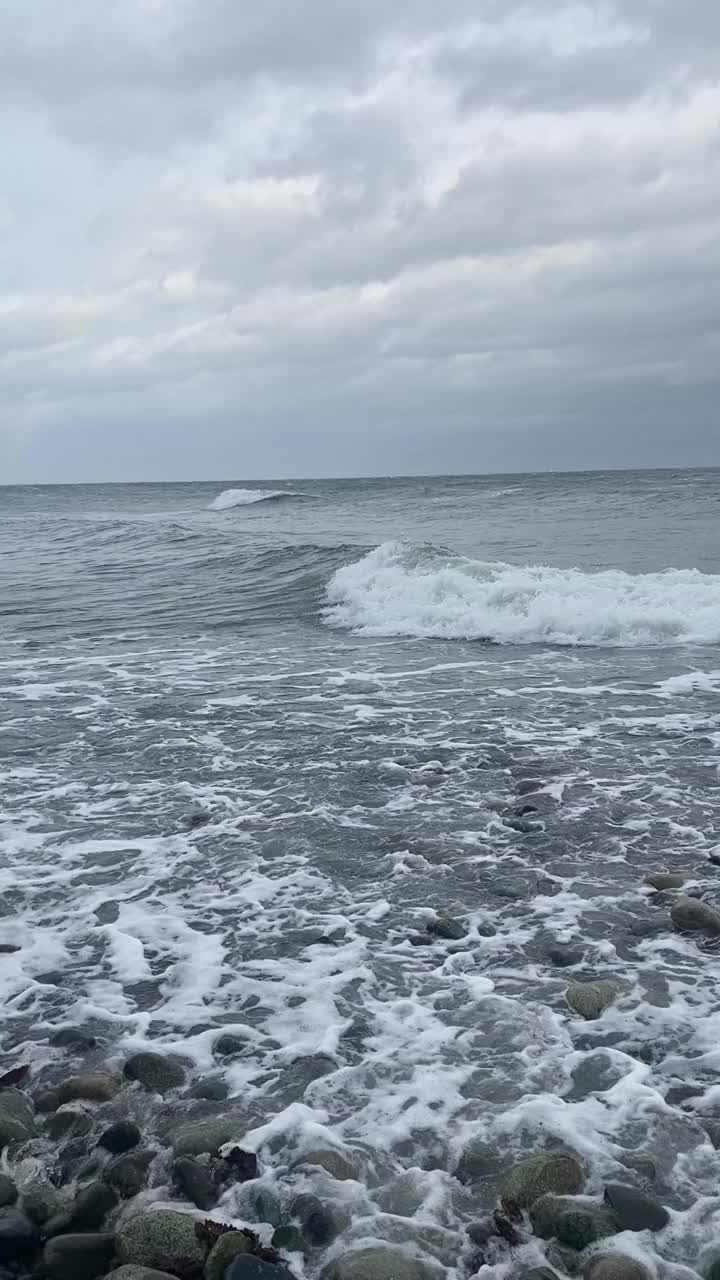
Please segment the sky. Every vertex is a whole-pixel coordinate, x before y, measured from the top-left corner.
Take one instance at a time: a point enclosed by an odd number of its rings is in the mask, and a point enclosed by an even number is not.
[[[720,464],[720,5],[717,0],[524,0],[105,0],[5,0],[0,9],[0,236],[0,483],[432,473]]]

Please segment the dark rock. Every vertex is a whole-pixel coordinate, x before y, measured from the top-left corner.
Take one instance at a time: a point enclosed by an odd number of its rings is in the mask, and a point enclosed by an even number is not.
[[[141,1052],[128,1059],[124,1067],[124,1075],[130,1080],[140,1082],[148,1091],[162,1095],[183,1086],[186,1080],[185,1068],[177,1060],[152,1052]]]
[[[521,797],[527,795],[535,793],[541,790],[544,784],[540,780],[531,778],[519,781],[516,787],[517,795]]]
[[[685,897],[681,897],[672,906],[670,916],[673,927],[680,932],[700,932],[710,937],[720,937],[720,912],[700,899]]]
[[[444,940],[457,941],[467,937],[467,927],[459,921],[447,916],[440,916],[426,923],[426,930],[432,936]]]
[[[57,1236],[46,1244],[43,1256],[43,1261],[46,1272],[54,1280],[93,1280],[106,1274],[113,1261],[115,1250],[115,1236],[111,1233],[100,1233],[96,1234],[71,1234]]]
[[[303,1154],[293,1165],[293,1169],[303,1166],[316,1166],[322,1168],[332,1177],[339,1181],[356,1179],[356,1172],[348,1157],[338,1151],[329,1149],[316,1149]]]
[[[170,1273],[140,1266],[130,1264],[126,1264],[109,1273],[105,1280],[176,1280]]]
[[[205,1251],[198,1238],[195,1228],[195,1220],[191,1215],[168,1210],[149,1210],[140,1213],[124,1222],[118,1230],[116,1245],[119,1260],[124,1263],[133,1263],[170,1272],[181,1280],[198,1280],[202,1273],[205,1260]]]
[[[587,1020],[596,1020],[602,1013],[623,991],[622,985],[613,980],[607,979],[584,983],[574,983],[567,989],[566,996],[569,1005],[578,1015]]]
[[[142,1149],[130,1152],[117,1157],[108,1164],[103,1175],[104,1180],[116,1191],[121,1198],[128,1199],[138,1194],[143,1188],[147,1181],[149,1169],[157,1153],[153,1150]]]
[[[387,1245],[378,1245],[358,1249],[342,1255],[335,1260],[332,1273],[334,1280],[433,1280],[444,1273],[437,1266],[421,1261],[394,1247]],[[240,1280],[239,1276],[232,1280]]]
[[[0,1075],[0,1090],[12,1088],[24,1089],[30,1075],[30,1066],[27,1064],[22,1064]]]
[[[137,1125],[130,1121],[125,1120],[117,1122],[104,1131],[98,1141],[98,1145],[114,1154],[121,1154],[138,1146],[141,1140],[141,1132]]]
[[[554,943],[549,948],[547,954],[550,961],[555,967],[564,968],[573,966],[582,962],[584,955],[582,948],[562,943]]]
[[[305,1240],[300,1229],[292,1225],[285,1225],[277,1228],[274,1233],[272,1239],[272,1247],[278,1250],[290,1253],[303,1253],[305,1249]]]
[[[15,954],[22,950],[21,946],[19,945],[7,943],[0,943],[0,955],[6,955]]]
[[[70,1137],[80,1138],[88,1134],[92,1128],[92,1118],[84,1112],[69,1110],[62,1110],[49,1115],[45,1123],[45,1132],[52,1140],[57,1141]]]
[[[645,1230],[660,1231],[669,1223],[669,1212],[654,1199],[636,1188],[619,1184],[609,1184],[605,1188],[604,1199],[618,1221],[620,1230],[641,1231]]]
[[[557,1218],[555,1233],[559,1242],[580,1252],[594,1242],[617,1233],[618,1228],[614,1215],[608,1210],[599,1205],[578,1206],[564,1210]]]
[[[25,1255],[36,1247],[40,1239],[38,1229],[34,1223],[20,1210],[14,1207],[0,1208],[0,1262],[11,1261]]]
[[[63,1048],[77,1054],[84,1054],[96,1047],[97,1043],[96,1037],[77,1028],[63,1028],[53,1034],[50,1038],[49,1042],[52,1047]]]
[[[229,1088],[226,1082],[219,1077],[215,1077],[200,1081],[194,1085],[190,1091],[190,1096],[197,1099],[213,1101],[224,1101],[228,1096],[229,1092]]]
[[[546,1257],[548,1264],[564,1275],[575,1276],[580,1273],[582,1265],[581,1256],[573,1249],[561,1244],[557,1240],[552,1240],[546,1250]]]
[[[303,1235],[310,1245],[318,1247],[328,1244],[338,1233],[338,1227],[332,1214],[321,1202],[317,1197],[309,1194],[304,1194],[295,1198],[290,1207],[290,1216],[300,1223]]]
[[[73,1101],[82,1100],[102,1103],[110,1101],[115,1097],[119,1090],[122,1082],[118,1076],[112,1073],[102,1072],[88,1072],[78,1074],[67,1079],[54,1091],[57,1095],[59,1100],[58,1105],[64,1105]]]
[[[12,1144],[25,1142],[36,1135],[36,1130],[33,1105],[29,1097],[20,1090],[10,1088],[0,1091],[0,1149]]]
[[[716,1150],[720,1148],[720,1120],[707,1119],[703,1121],[703,1125],[708,1135],[713,1146]],[[720,1280],[720,1269],[719,1267],[718,1280]]]
[[[281,1263],[270,1263],[250,1254],[239,1254],[225,1271],[225,1280],[295,1280],[291,1272]]]
[[[13,1180],[8,1175],[0,1173],[0,1207],[6,1207],[14,1205],[18,1198],[18,1190]]]
[[[42,1232],[42,1239],[46,1241],[60,1235],[64,1235],[72,1232],[74,1228],[71,1213],[65,1209],[61,1209],[58,1213],[54,1215],[43,1225]]]
[[[705,1280],[720,1280],[720,1250],[711,1246],[702,1262],[702,1275]]]
[[[545,1266],[538,1266],[522,1270],[517,1273],[517,1280],[559,1280],[557,1273],[552,1268]]]
[[[544,1194],[571,1195],[578,1193],[582,1189],[583,1177],[582,1167],[574,1156],[560,1152],[548,1152],[533,1156],[520,1162],[511,1169],[500,1182],[500,1199],[523,1208],[529,1207]]]
[[[218,1184],[217,1171],[211,1167],[209,1163],[202,1163],[197,1159],[189,1157],[179,1157],[173,1162],[172,1169],[173,1181],[178,1190],[200,1209],[207,1212],[218,1200]]]
[[[248,1046],[248,1040],[240,1036],[230,1033],[223,1033],[215,1042],[213,1046],[213,1050],[216,1055],[223,1058],[239,1056],[247,1050]]]
[[[112,1186],[102,1182],[95,1182],[81,1189],[77,1196],[70,1212],[73,1228],[78,1231],[97,1230],[103,1225],[107,1216],[118,1204],[118,1195]]]
[[[691,878],[689,872],[680,872],[676,873],[664,871],[659,871],[647,874],[644,878],[643,883],[657,891],[663,891],[681,887]]]
[[[282,1225],[284,1218],[281,1202],[277,1194],[271,1188],[260,1184],[248,1184],[244,1191],[242,1199],[243,1207],[242,1213],[249,1221],[267,1223],[275,1227]]]
[[[584,1280],[651,1280],[651,1273],[637,1259],[618,1254],[596,1255],[590,1257],[585,1266],[583,1272]]]
[[[239,1147],[233,1147],[226,1155],[224,1161],[233,1180],[240,1183],[255,1180],[258,1176],[258,1162],[255,1153],[245,1151]]]

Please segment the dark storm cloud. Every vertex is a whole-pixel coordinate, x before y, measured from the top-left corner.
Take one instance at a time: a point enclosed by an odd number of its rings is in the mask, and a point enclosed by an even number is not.
[[[720,437],[713,408],[720,390],[717,209],[720,192],[720,10],[712,0],[638,0],[628,4],[447,0],[269,2],[250,6],[231,0],[78,0],[62,9],[50,0],[12,0],[0,10],[0,90],[5,128],[0,161],[0,376],[3,388],[0,479],[55,478],[432,470],[720,461]]]

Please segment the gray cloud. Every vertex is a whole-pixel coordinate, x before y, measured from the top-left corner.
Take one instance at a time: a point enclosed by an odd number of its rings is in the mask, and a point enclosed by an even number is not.
[[[0,168],[0,223],[5,251],[0,269],[0,480],[296,474],[720,462],[720,438],[714,408],[720,388],[717,207],[720,194],[720,76],[714,55],[720,20],[714,0],[637,0],[636,4],[502,0],[402,0],[398,4],[273,0],[242,7],[233,0],[79,0],[63,12],[50,0],[9,0],[0,13],[0,92],[5,126]]]

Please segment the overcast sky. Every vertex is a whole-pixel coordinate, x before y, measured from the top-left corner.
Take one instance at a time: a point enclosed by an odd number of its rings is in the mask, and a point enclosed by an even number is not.
[[[720,463],[720,3],[716,0],[620,0],[565,5],[559,0],[6,0],[0,7],[0,393],[0,483],[101,479],[226,478]]]

